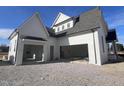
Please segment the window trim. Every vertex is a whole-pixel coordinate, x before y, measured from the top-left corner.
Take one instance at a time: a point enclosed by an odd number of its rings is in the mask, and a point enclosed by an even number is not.
[[[65,25],[62,25],[62,29],[63,31],[65,27],[63,26]]]
[[[60,31],[60,27],[59,28],[58,26],[57,31]]]
[[[67,28],[70,28],[70,23],[67,23]]]

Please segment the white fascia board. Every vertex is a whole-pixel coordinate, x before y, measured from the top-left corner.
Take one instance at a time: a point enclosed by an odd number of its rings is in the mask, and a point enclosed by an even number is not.
[[[18,33],[18,30],[15,31],[14,30],[8,38],[10,40],[14,38]]]
[[[61,16],[64,16],[66,19],[65,20],[71,17],[61,12],[59,12],[58,16],[56,18],[51,27],[53,27]],[[63,21],[64,21],[64,20],[63,19]]]
[[[51,27],[53,27],[56,22],[60,16],[61,12],[60,14],[60,11],[53,23]]]

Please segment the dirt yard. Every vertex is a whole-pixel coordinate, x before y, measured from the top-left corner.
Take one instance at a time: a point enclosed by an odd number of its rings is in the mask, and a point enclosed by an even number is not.
[[[31,65],[13,66],[15,65],[0,66],[0,84],[1,86],[6,85],[19,85],[23,86],[23,85],[27,86],[27,85],[31,86],[38,85],[44,86],[50,85],[48,86],[55,85],[68,85],[66,86],[75,85],[91,86],[100,85],[124,85],[124,62],[118,63],[108,64],[101,66],[99,66],[83,63],[78,62],[74,63],[70,63],[60,62],[62,63],[57,63],[39,64]]]

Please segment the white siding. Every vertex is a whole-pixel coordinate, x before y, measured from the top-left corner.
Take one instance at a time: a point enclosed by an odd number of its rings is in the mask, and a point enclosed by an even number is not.
[[[100,47],[99,48],[100,49],[100,56],[101,56],[101,64],[103,64],[106,63],[108,61],[108,48],[107,48],[106,37],[105,37],[105,32],[103,31],[103,29],[99,29],[99,31],[98,31],[98,36],[99,36],[99,45]],[[104,40],[103,41],[104,44],[102,44],[102,36]],[[104,47],[104,49],[105,51],[103,52],[103,47]],[[103,46],[104,45],[104,46]]]
[[[68,22],[67,22],[56,27],[53,27],[53,29],[54,29],[56,33],[62,31],[70,28],[73,27],[73,20],[72,20]],[[68,23],[70,24],[70,27],[67,27]],[[64,29],[62,29],[62,26],[64,26]],[[58,30],[59,27],[59,31]]]
[[[55,25],[61,22],[70,18],[70,17],[62,13],[59,13],[57,20],[54,20],[57,22],[54,23]]]
[[[51,45],[54,46],[54,59],[58,59],[59,57],[58,52],[59,54],[58,46],[59,48],[58,44],[58,40],[55,38],[49,37],[48,42],[47,40],[47,45],[48,47],[46,51],[48,53],[47,57],[48,59],[46,60],[50,60],[50,47]]]
[[[43,42],[33,41],[24,41],[20,39],[18,42],[19,43],[18,46],[17,60],[18,58],[16,65],[22,64],[23,51],[24,45],[24,44],[43,45],[44,47],[44,61],[46,61],[50,60],[50,46],[53,45],[54,47],[54,59],[59,59],[60,57],[60,46],[71,45],[77,45],[84,44],[88,44],[89,63],[91,64],[95,64],[100,65],[106,61],[107,59],[107,49],[105,45],[105,53],[103,53],[101,37],[103,35],[104,37],[104,34],[102,34],[102,30],[101,29],[97,29],[99,30],[94,32],[89,33],[85,33],[85,34],[81,32],[82,33],[78,33],[74,35],[58,38],[58,39],[50,37],[46,40],[48,41]]]
[[[14,57],[14,62],[16,57],[17,61],[16,59],[16,65],[18,65],[22,64],[23,53],[24,45],[26,44],[39,45],[43,45],[43,49],[44,55],[43,60],[46,61],[50,60],[50,47],[51,45],[54,46],[54,59],[59,59],[60,57],[60,46],[71,45],[77,45],[84,44],[88,44],[89,63],[93,64],[97,64],[100,65],[106,62],[107,60],[107,46],[105,38],[105,34],[103,30],[103,29],[100,28],[96,30],[98,31],[86,33],[81,32],[76,34],[71,35],[59,38],[48,37],[48,34],[44,28],[43,24],[41,24],[40,20],[39,20],[37,15],[35,15],[33,16],[19,28],[19,35],[20,36],[17,35],[11,39],[10,43],[11,51],[9,51],[9,59],[11,55],[12,56]],[[21,34],[22,35],[27,36],[31,36],[44,38],[47,40],[45,41],[27,40],[20,39]],[[70,21],[59,26],[57,26],[61,29],[59,30],[62,31],[62,27],[64,24],[64,30],[67,29],[68,29],[67,24],[70,23],[70,28],[73,27],[73,20]],[[64,20],[68,18],[69,17],[61,16],[60,16],[59,20],[55,23],[59,22],[58,23],[62,21],[64,19]],[[16,54],[16,49],[14,52],[14,48],[17,44],[15,44],[15,41],[19,42],[18,43],[17,53]],[[101,40],[102,35],[104,40],[104,44],[102,44],[102,38]],[[103,46],[105,50],[105,52],[103,52],[103,51]],[[57,29],[57,27],[54,27],[54,29]],[[66,17],[64,18],[62,19],[62,17]],[[19,37],[19,39],[17,38]],[[56,31],[57,33],[57,30]]]
[[[94,64],[95,64],[96,60],[95,59],[95,53],[94,46],[93,37],[93,33],[82,34],[80,33],[74,36],[71,36],[67,37],[59,38],[59,44],[60,46],[71,45],[77,45],[84,44],[88,44],[89,59],[89,63]]]
[[[26,44],[28,44],[31,45],[29,44],[34,45],[43,45],[43,56],[44,56],[43,60],[46,61],[50,60],[50,46],[53,45],[54,47],[54,59],[58,58],[57,52],[59,51],[57,50],[55,42],[56,42],[56,39],[49,37],[50,38],[46,41],[42,41],[28,40],[23,40],[19,39],[18,43],[18,47],[17,58],[16,65],[18,65],[22,64],[23,59],[22,61],[23,55],[23,51],[25,43]]]
[[[25,44],[32,45],[43,45],[43,51],[46,51],[47,46],[45,42],[41,41],[31,40],[26,40],[22,39],[24,40],[20,39],[19,38],[18,45],[18,49],[17,54],[16,58],[17,56],[16,65],[18,65],[22,64],[23,60],[23,54],[24,46]],[[43,56],[44,55],[43,61],[44,60],[48,59],[47,58],[47,52],[44,52]]]
[[[102,48],[100,48],[104,46],[101,46],[101,39],[100,38],[101,34],[99,34],[103,31],[99,31],[99,28],[98,31],[93,32],[84,34],[83,33],[79,33],[76,35],[67,37],[59,38],[58,41],[59,39],[58,43],[59,41],[59,46],[72,45],[89,44],[88,45],[89,59],[89,63],[94,64],[100,65],[106,61],[107,59],[107,49],[105,45],[105,49],[106,52],[103,54],[102,52]],[[106,44],[104,41],[105,44],[106,46]]]
[[[18,39],[18,33],[17,35],[13,37],[10,41],[9,50],[8,59],[13,61],[15,61],[16,52]],[[10,58],[11,56],[11,59]],[[12,60],[12,59],[13,59],[14,60]]]

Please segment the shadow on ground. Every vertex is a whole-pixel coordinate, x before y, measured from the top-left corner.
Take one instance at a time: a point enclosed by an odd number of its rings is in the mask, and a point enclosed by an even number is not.
[[[31,61],[27,62],[23,62],[22,66],[23,65],[34,65],[45,64],[58,63],[69,63],[73,61],[82,60],[88,61],[88,59],[86,58],[72,58],[68,59],[63,59],[50,61],[44,62]]]

